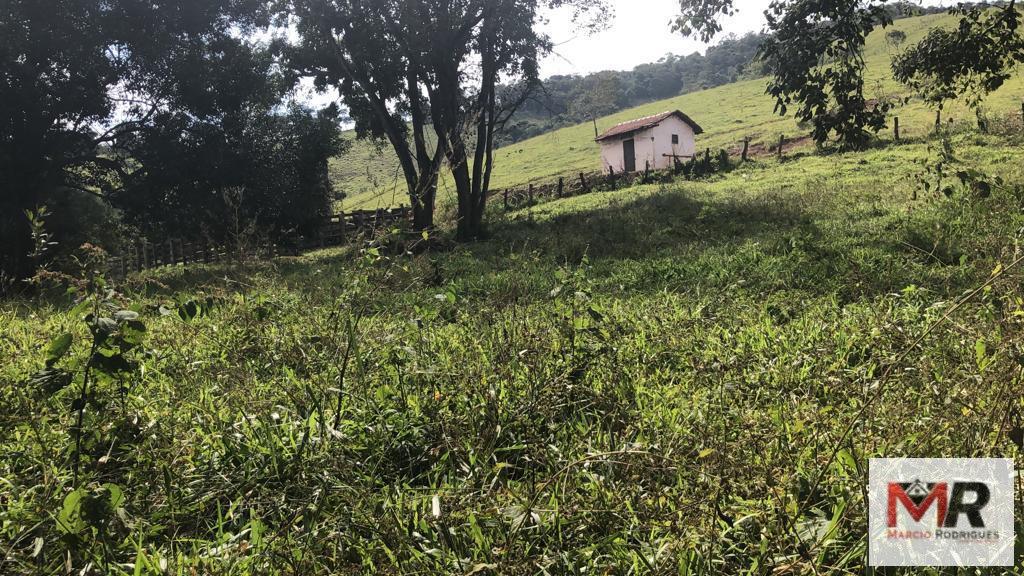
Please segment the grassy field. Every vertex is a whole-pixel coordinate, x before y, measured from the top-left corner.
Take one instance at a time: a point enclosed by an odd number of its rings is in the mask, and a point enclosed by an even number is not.
[[[110,292],[98,284],[81,287],[79,306],[60,297],[0,306],[0,573],[173,574],[852,574],[865,572],[865,489],[867,459],[874,456],[1003,456],[1024,464],[1009,431],[1020,428],[1024,315],[1019,264],[1024,216],[1024,170],[1019,143],[967,133],[955,137],[955,153],[971,166],[1006,179],[987,199],[959,189],[951,198],[914,192],[928,142],[832,156],[800,155],[786,162],[758,161],[708,181],[645,186],[561,200],[495,217],[490,241],[410,255],[389,250],[392,240],[244,266],[201,266],[148,273]],[[82,317],[105,317],[91,333]],[[1024,534],[1019,493],[1016,534]],[[87,362],[97,341],[101,359]]]
[[[695,119],[707,132],[698,138],[698,148],[735,149],[746,136],[752,138],[754,144],[775,145],[780,135],[795,138],[807,135],[809,130],[798,126],[792,118],[782,118],[774,113],[774,101],[764,94],[766,79],[737,83],[633,108],[599,120],[599,127],[602,131],[620,122],[673,109],[681,109]],[[601,169],[599,148],[593,140],[593,126],[588,123],[547,134],[497,150],[493,185],[495,189],[525,185],[531,182],[547,183],[559,176]],[[341,206],[346,209],[388,207],[409,202],[392,152],[387,148],[379,149],[368,143],[357,141],[348,155],[334,160],[331,165],[332,177],[338,188],[349,195]],[[866,80],[868,96],[874,99],[904,95],[906,90],[892,79],[890,68],[891,55],[896,52],[885,40],[885,33],[896,28],[907,33],[906,47],[921,39],[930,28],[955,23],[955,18],[942,14],[899,20],[891,28],[874,33],[869,39],[865,54],[869,68]],[[903,136],[910,137],[926,136],[934,124],[934,112],[918,100],[892,112],[900,117]],[[988,99],[987,106],[992,113],[1019,113],[1024,93],[1024,76],[1018,74]],[[953,105],[946,112],[947,118],[974,122],[973,114],[961,105]],[[450,185],[443,185],[441,192],[442,201],[451,201],[454,192]]]

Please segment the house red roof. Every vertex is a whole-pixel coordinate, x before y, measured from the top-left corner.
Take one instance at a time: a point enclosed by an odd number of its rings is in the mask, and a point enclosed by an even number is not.
[[[690,126],[693,130],[695,134],[703,134],[703,128],[685,114],[678,110],[674,111],[668,111],[655,115],[645,117],[618,124],[608,130],[596,139],[598,142],[618,137],[624,137],[630,134],[656,126],[665,120],[673,116],[677,117]]]

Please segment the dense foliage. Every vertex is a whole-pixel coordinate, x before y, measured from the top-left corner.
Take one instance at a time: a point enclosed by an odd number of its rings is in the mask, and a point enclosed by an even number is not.
[[[154,238],[184,237],[232,247],[243,241],[315,239],[323,222],[332,212],[332,204],[337,199],[328,177],[327,160],[342,151],[336,110],[330,108],[316,115],[295,105],[285,114],[244,107],[223,118],[200,120],[182,113],[156,115],[153,128],[135,136],[131,145],[132,157],[146,167],[132,173],[111,199],[123,212],[127,222]]]
[[[796,118],[813,125],[812,138],[820,147],[833,139],[845,148],[863,148],[874,134],[884,128],[890,103],[886,101],[869,102],[864,93],[864,69],[863,50],[867,36],[878,27],[886,27],[897,17],[923,13],[923,9],[909,2],[842,0],[774,0],[766,12],[768,34],[760,54],[771,74],[767,93],[776,98],[778,112],[783,115],[792,109]],[[736,12],[733,0],[680,0],[681,13],[674,27],[685,35],[698,35],[706,41],[721,31],[720,18]],[[972,57],[968,46],[955,46],[948,42],[932,42],[943,47],[923,55],[933,62],[948,59],[944,50],[960,50],[951,61],[968,61]],[[898,33],[888,38],[896,47],[905,40]],[[964,13],[980,13],[981,8],[963,8]],[[934,32],[929,37],[941,37],[946,33]]]
[[[886,102],[868,103],[865,93],[863,51],[867,36],[878,26],[884,27],[892,22],[881,2],[863,2],[859,0],[780,0],[773,3],[766,14],[771,35],[762,48],[762,54],[771,73],[767,92],[776,99],[776,110],[784,116],[792,108],[795,117],[812,125],[812,139],[819,145],[825,145],[833,136],[843,148],[865,148],[872,134],[884,129],[890,104]]]
[[[177,195],[184,180],[198,194],[216,198],[214,184],[189,177],[189,170],[220,161],[197,151],[203,162],[183,163],[173,149],[186,147],[190,131],[205,131],[205,141],[239,139],[230,145],[236,154],[244,131],[237,119],[270,125],[300,121],[295,116],[281,117],[278,108],[289,88],[276,76],[267,49],[242,39],[269,22],[262,2],[255,0],[189,0],[163,5],[137,0],[11,0],[0,13],[0,199],[0,268],[3,277],[20,279],[30,275],[39,262],[28,257],[33,247],[27,212],[50,206],[51,256],[76,249],[74,241],[88,235],[96,243],[108,238],[91,233],[95,228],[116,228],[117,220],[93,221],[90,216],[117,217],[110,207],[138,212],[137,206],[146,205],[145,230],[177,234],[190,233],[201,224],[211,229],[220,226],[221,218],[205,219],[217,211],[159,201]],[[337,126],[330,130],[308,130],[296,140],[277,136],[275,147],[248,150],[248,163],[220,164],[221,178],[231,182],[252,181],[252,166],[273,161],[280,154],[306,157],[289,168],[277,171],[280,193],[324,195],[324,190],[306,185],[319,174],[305,169],[323,164],[337,151]],[[56,214],[54,210],[84,205],[75,195],[94,197],[88,211]],[[315,133],[324,140],[291,149],[293,143]],[[183,220],[174,211],[192,211],[189,226],[179,227]],[[290,221],[267,231],[284,231],[295,223]],[[301,180],[281,180],[302,170]],[[233,168],[244,172],[229,174],[222,171]]]

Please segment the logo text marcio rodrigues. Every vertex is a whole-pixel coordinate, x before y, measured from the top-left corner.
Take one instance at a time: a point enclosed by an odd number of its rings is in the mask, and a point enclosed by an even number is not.
[[[1013,459],[983,458],[872,458],[869,463],[868,510],[868,548],[869,564],[874,567],[951,566],[966,567],[1013,566],[1015,541],[1014,506],[1015,471]]]
[[[929,539],[989,542],[1000,539],[999,531],[986,528],[984,512],[991,499],[991,490],[985,482],[926,482],[916,479],[911,482],[889,482],[887,494],[887,539]],[[901,511],[905,512],[916,526],[898,522]]]

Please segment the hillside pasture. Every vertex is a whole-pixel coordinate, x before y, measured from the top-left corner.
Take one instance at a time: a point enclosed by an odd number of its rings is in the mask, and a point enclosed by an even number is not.
[[[777,145],[780,135],[796,140],[806,136],[810,130],[797,124],[792,117],[780,117],[774,111],[774,100],[765,94],[766,78],[736,83],[635,107],[598,120],[599,130],[603,131],[618,123],[674,109],[682,110],[695,119],[706,131],[697,140],[698,149],[729,149],[737,156],[743,138],[751,138],[755,150],[771,151]],[[585,123],[527,140],[496,150],[493,189],[525,186],[531,182],[539,183],[578,173],[600,170],[600,148],[595,142],[593,124]],[[332,179],[337,187],[349,195],[342,205],[347,209],[389,207],[409,202],[403,181],[390,148],[378,148],[365,141],[357,141],[348,154],[331,162]],[[886,33],[892,30],[902,30],[907,36],[905,47],[917,42],[933,27],[954,25],[956,18],[943,14],[897,20],[890,28],[877,31],[869,37],[865,53],[868,69],[865,81],[867,98],[899,100],[912,95],[892,78],[890,67],[892,55],[898,51],[886,42]],[[935,112],[918,99],[913,98],[908,104],[896,106],[892,114],[900,117],[902,137],[907,138],[924,138],[933,130]],[[1024,96],[1024,76],[1019,72],[1000,89],[991,95],[984,106],[994,115],[1020,115],[1020,104]],[[961,123],[975,123],[974,115],[963,103],[951,103],[944,112],[945,117]],[[441,202],[454,202],[454,188],[442,180]],[[892,140],[891,128],[881,135],[882,140]],[[801,146],[811,146],[803,140]]]

